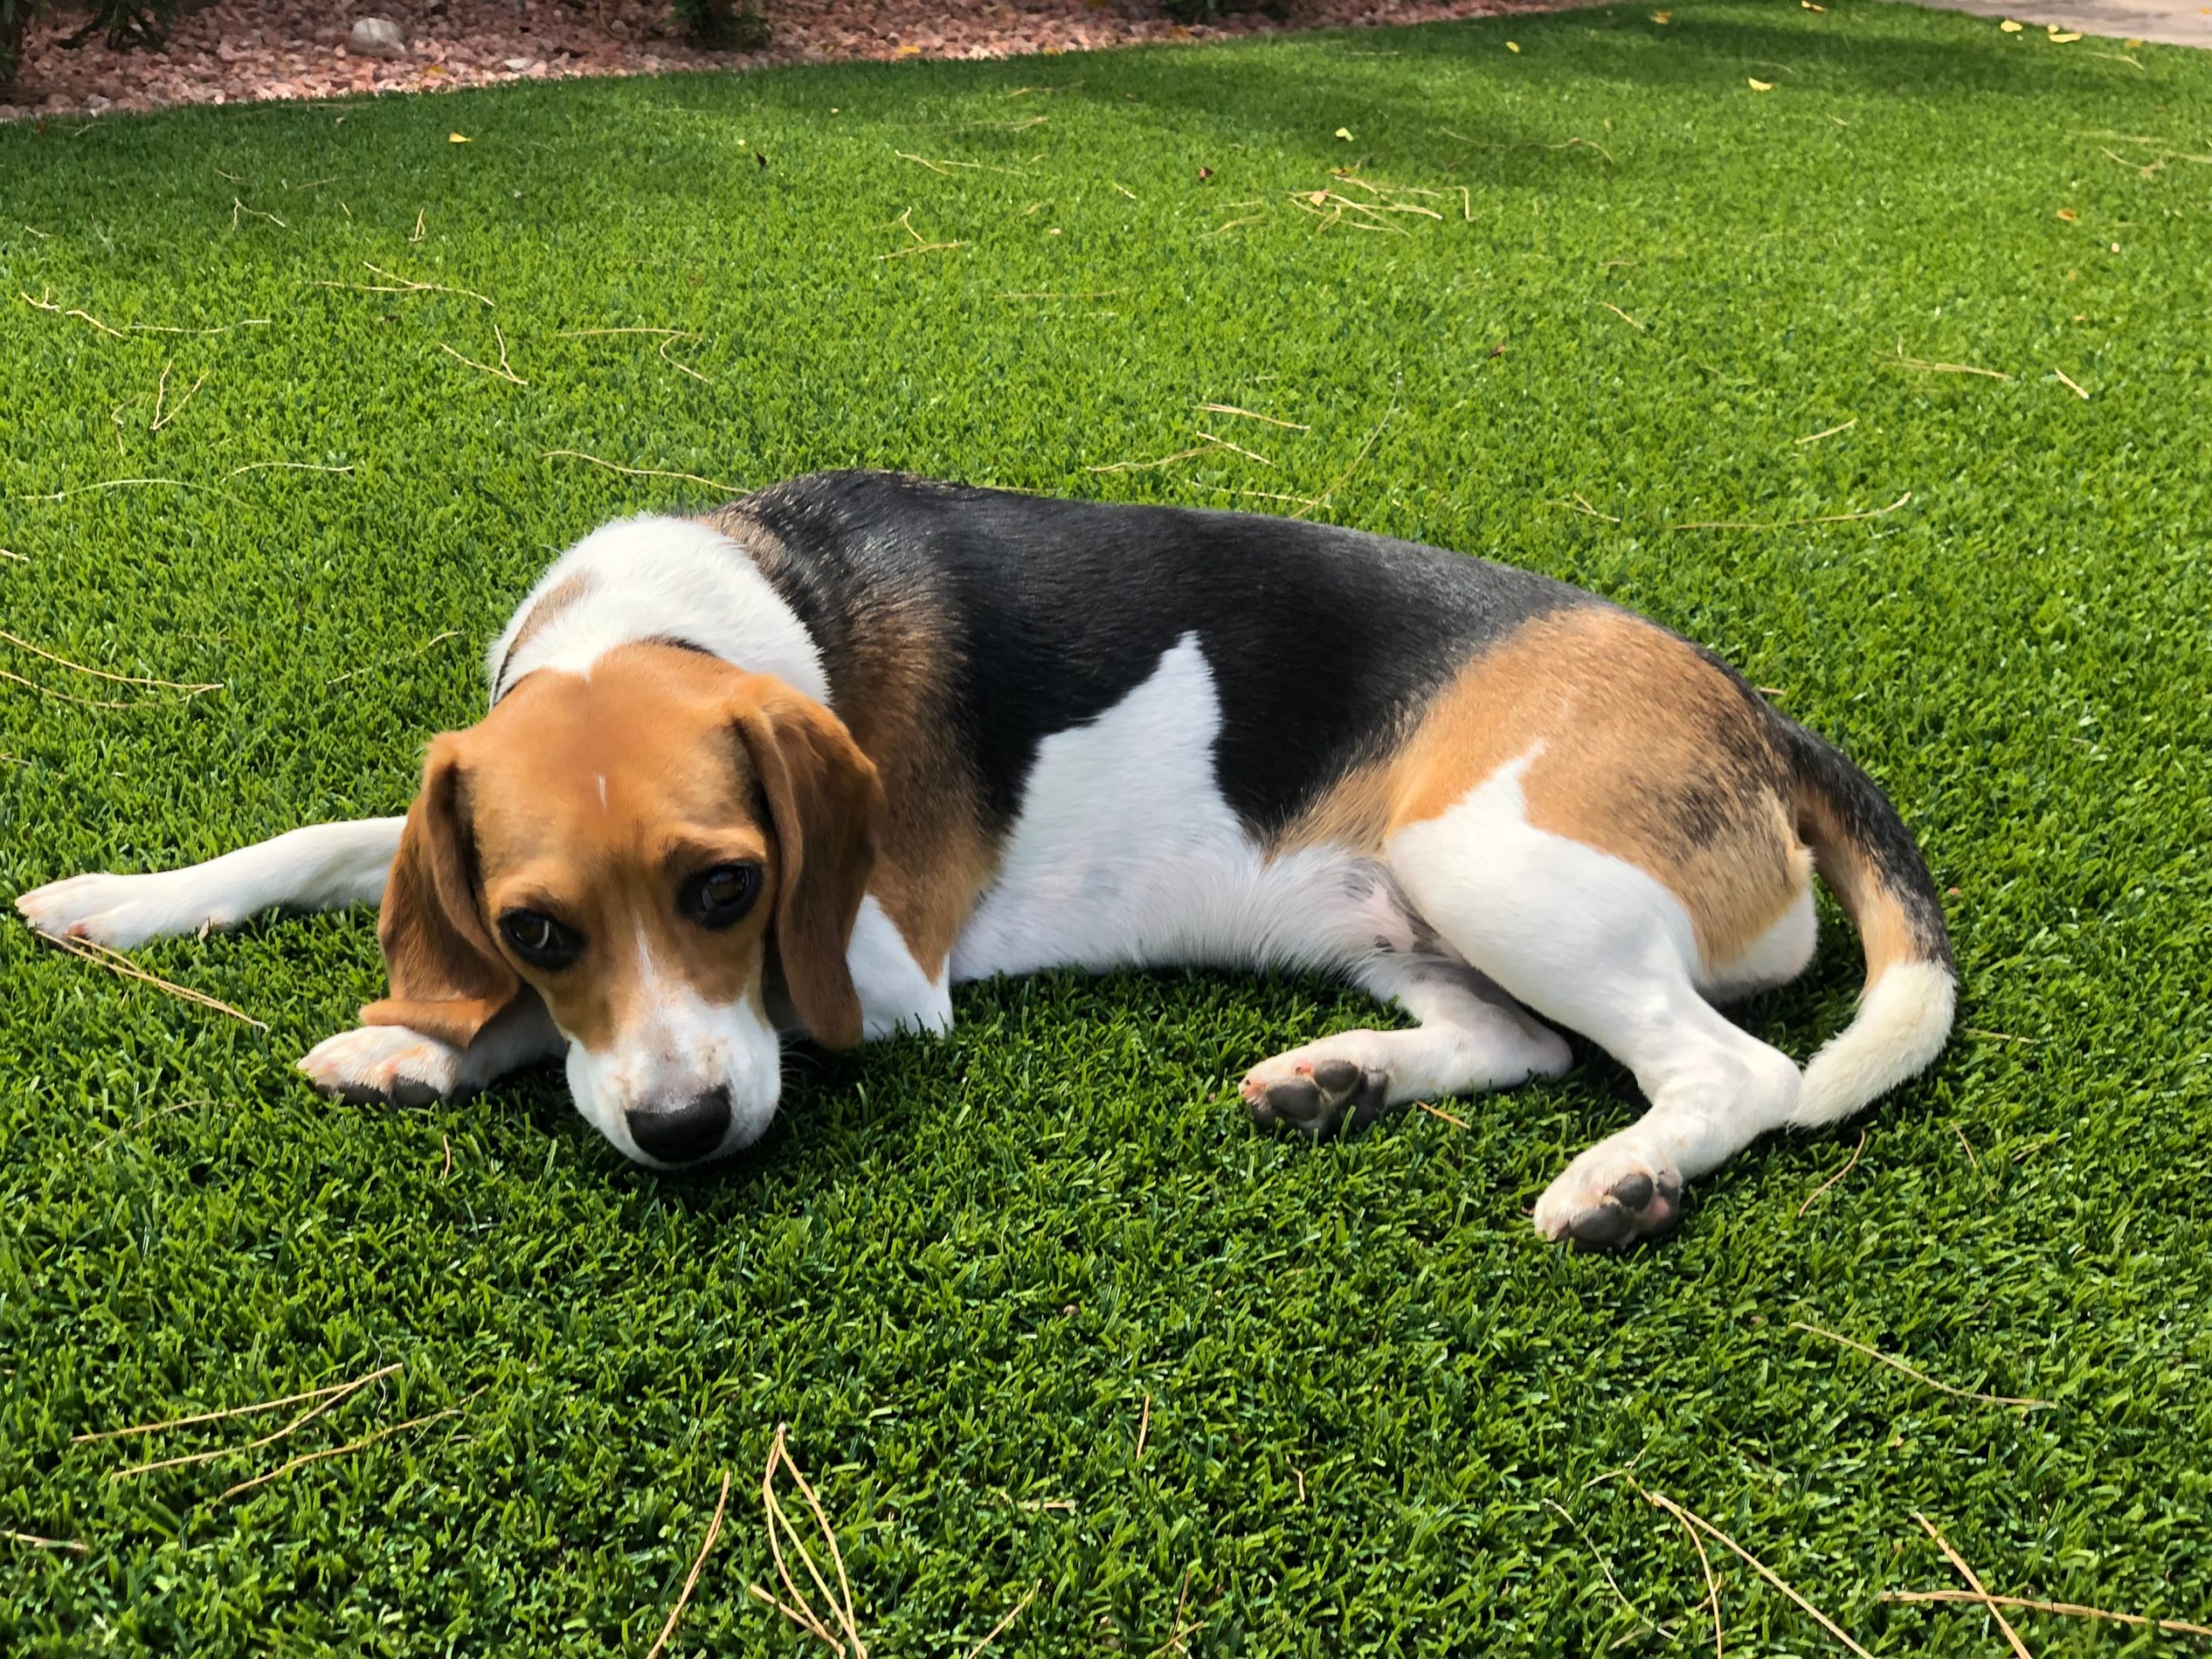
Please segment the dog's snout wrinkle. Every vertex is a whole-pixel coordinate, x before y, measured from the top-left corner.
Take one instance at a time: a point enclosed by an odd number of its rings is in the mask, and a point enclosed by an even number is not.
[[[728,1086],[718,1086],[671,1104],[633,1109],[626,1116],[631,1135],[641,1150],[659,1162],[673,1165],[694,1162],[720,1149],[731,1122],[731,1099]]]

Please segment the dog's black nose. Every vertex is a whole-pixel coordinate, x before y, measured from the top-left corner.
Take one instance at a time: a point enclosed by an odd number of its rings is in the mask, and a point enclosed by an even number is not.
[[[731,1122],[730,1099],[727,1087],[719,1087],[670,1107],[632,1109],[626,1116],[631,1135],[641,1150],[663,1164],[684,1164],[702,1159],[720,1147]]]

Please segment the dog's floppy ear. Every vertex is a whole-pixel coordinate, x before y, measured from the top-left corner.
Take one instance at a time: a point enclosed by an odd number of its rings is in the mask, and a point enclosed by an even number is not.
[[[874,828],[884,798],[876,770],[836,715],[769,675],[746,675],[734,695],[733,717],[766,794],[779,846],[780,877],[772,932],[786,991],[812,1039],[828,1048],[850,1047],[861,1037],[861,1012],[847,964],[847,948],[874,862]]]
[[[493,945],[479,910],[474,843],[455,734],[436,738],[428,753],[422,789],[409,810],[382,904],[378,933],[387,968],[391,995],[363,1009],[365,1025],[408,1027],[457,1047],[467,1047],[483,1027],[512,1001],[521,988],[520,980]]]

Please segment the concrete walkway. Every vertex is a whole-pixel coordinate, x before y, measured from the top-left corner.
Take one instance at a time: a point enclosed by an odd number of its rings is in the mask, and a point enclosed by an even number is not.
[[[2196,0],[1920,0],[1923,3],[1996,19],[2012,19],[2038,28],[2050,25],[2119,40],[2137,40],[2212,48],[2212,6]]]

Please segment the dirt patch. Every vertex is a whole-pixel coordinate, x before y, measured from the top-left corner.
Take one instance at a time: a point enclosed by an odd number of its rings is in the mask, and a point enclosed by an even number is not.
[[[711,52],[688,45],[676,30],[664,0],[410,0],[332,7],[324,0],[220,0],[178,19],[166,52],[111,53],[96,41],[72,50],[60,44],[83,22],[74,11],[53,11],[31,30],[21,80],[0,108],[0,118],[390,92],[434,91],[508,80],[640,74],[803,62],[917,57],[981,59],[1300,29],[1362,27],[1559,10],[1564,0],[1307,0],[1288,24],[1253,12],[1188,29],[1172,23],[1150,0],[978,0],[973,4],[918,3],[917,0],[766,0],[774,38],[758,52]],[[361,57],[346,46],[355,19],[389,17],[410,37],[404,57]]]

